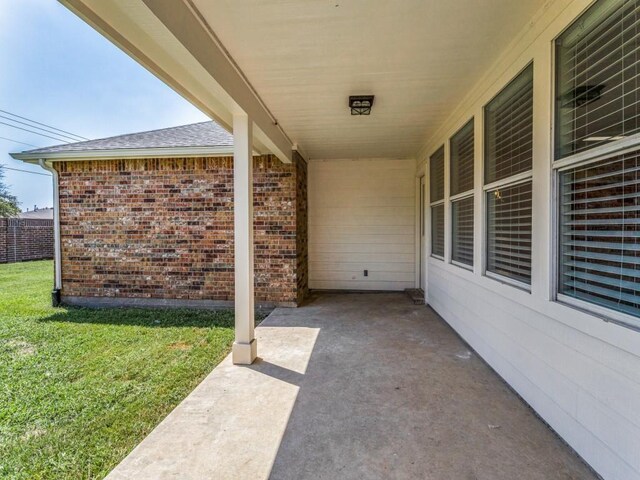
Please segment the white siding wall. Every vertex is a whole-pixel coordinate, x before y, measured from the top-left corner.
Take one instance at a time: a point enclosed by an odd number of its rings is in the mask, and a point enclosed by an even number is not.
[[[418,176],[428,172],[425,162],[428,156],[474,115],[476,120],[476,239],[474,272],[464,270],[449,263],[450,250],[443,262],[430,258],[427,267],[427,302],[605,479],[628,480],[640,479],[640,333],[555,302],[553,292],[553,236],[551,154],[552,40],[591,3],[585,0],[558,0],[548,3],[540,14],[474,88],[450,118],[425,146],[419,157]],[[484,232],[484,201],[482,195],[482,107],[532,59],[534,64],[533,273],[531,293],[526,292],[483,276]],[[448,228],[445,243],[450,246],[451,236]]]
[[[313,289],[400,290],[415,287],[415,225],[416,165],[414,160],[397,160],[375,159],[371,160],[310,160],[309,165],[309,286]],[[364,276],[364,269],[368,270],[368,277]]]

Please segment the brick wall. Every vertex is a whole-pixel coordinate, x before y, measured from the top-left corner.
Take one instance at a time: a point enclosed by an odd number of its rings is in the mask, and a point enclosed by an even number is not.
[[[35,219],[0,218],[0,263],[9,263],[33,260],[52,259],[54,254],[54,243],[53,220]]]
[[[61,162],[56,164],[59,174],[62,260],[63,297],[116,297],[158,299],[231,301],[234,288],[233,235],[233,158],[144,159]],[[306,239],[297,238],[298,216],[298,189],[298,178],[306,182],[306,176],[299,175],[301,159],[287,166],[272,156],[254,157],[254,192],[255,288],[257,301],[284,304],[297,304],[301,296],[298,291],[299,276],[306,275],[298,260],[301,244],[306,249]]]

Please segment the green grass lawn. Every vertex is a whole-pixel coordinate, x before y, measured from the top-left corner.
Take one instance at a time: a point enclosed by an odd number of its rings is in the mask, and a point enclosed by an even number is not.
[[[102,478],[180,402],[228,352],[233,339],[233,314],[228,311],[52,308],[50,304],[53,264],[49,261],[0,265],[0,478],[33,479]]]

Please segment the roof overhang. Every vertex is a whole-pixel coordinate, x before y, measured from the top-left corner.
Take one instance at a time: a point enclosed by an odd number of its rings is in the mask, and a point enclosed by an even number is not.
[[[295,144],[304,158],[415,158],[422,155],[431,138],[465,100],[475,84],[492,70],[502,54],[508,52],[512,41],[530,28],[537,12],[557,3],[563,8],[569,0],[555,3],[549,0],[492,0],[488,2],[461,0],[405,0],[401,2],[360,0],[332,1],[262,0],[258,2],[215,0],[59,0],[78,15],[230,132],[234,115],[246,114],[254,121],[254,149],[261,153],[272,153],[289,163]],[[375,105],[370,116],[350,116],[347,102],[349,95],[375,94]]]
[[[233,114],[247,114],[254,122],[254,149],[260,153],[272,153],[285,163],[291,163],[293,143],[281,127],[213,33],[202,20],[188,2],[179,1],[143,0],[132,1],[126,0],[59,0],[66,6],[159,78],[217,122],[232,134]]]
[[[30,163],[37,163],[41,160],[64,161],[102,160],[121,159],[162,158],[218,157],[233,156],[233,146],[225,146],[223,147],[196,147],[164,148],[132,149],[93,150],[77,151],[64,151],[48,153],[10,153],[12,158]],[[254,152],[254,155],[259,155],[259,152]]]

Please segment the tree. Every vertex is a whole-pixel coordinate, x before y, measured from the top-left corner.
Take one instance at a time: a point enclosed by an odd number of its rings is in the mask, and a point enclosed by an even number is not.
[[[7,186],[4,182],[4,172],[2,166],[0,166],[0,217],[12,217],[17,215],[21,212],[18,206],[17,198],[9,193],[9,190]]]

